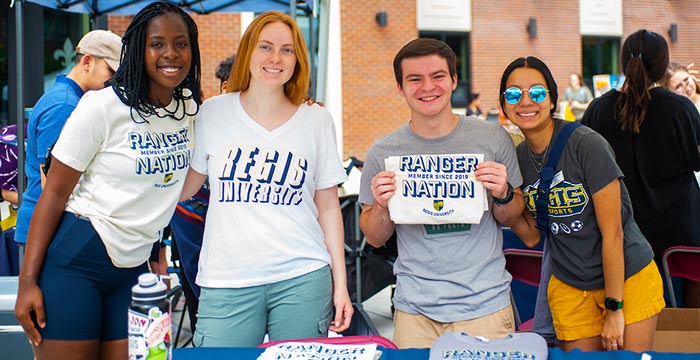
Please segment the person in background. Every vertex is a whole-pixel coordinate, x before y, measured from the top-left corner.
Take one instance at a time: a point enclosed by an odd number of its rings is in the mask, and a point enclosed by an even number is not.
[[[119,67],[122,44],[121,37],[111,32],[103,30],[94,30],[84,35],[76,47],[75,64],[67,75],[58,74],[54,84],[35,104],[27,124],[27,136],[25,170],[27,181],[27,188],[23,194],[22,204],[19,209],[15,235],[15,241],[22,245],[26,243],[30,220],[46,180],[44,168],[50,148],[55,144],[66,121],[86,91],[104,89],[105,84]]]
[[[225,93],[228,85],[228,81],[232,67],[235,61],[235,55],[233,55],[220,62],[215,71],[215,77],[220,80],[220,94]]]
[[[394,267],[397,283],[394,298],[394,341],[399,348],[429,348],[438,337],[447,332],[454,331],[490,338],[502,338],[514,331],[514,316],[510,302],[510,276],[505,270],[501,224],[507,226],[522,213],[524,202],[519,187],[522,181],[512,140],[500,125],[452,113],[450,98],[457,85],[456,55],[446,43],[434,39],[420,38],[411,41],[399,50],[393,63],[397,89],[411,110],[411,118],[405,124],[386,136],[376,140],[367,153],[363,167],[359,199],[362,205],[360,225],[368,243],[375,247],[383,246],[397,232],[398,255]],[[489,196],[489,207],[478,224],[393,224],[387,202],[398,191],[394,172],[386,170],[384,162],[388,156],[433,155],[438,154],[483,154],[484,160],[477,165],[476,180],[482,183]]]
[[[18,193],[17,188],[18,166],[18,147],[17,130],[16,125],[8,125],[0,128],[0,190],[1,194],[0,201],[0,232],[0,276],[17,276],[19,272],[19,250],[18,245],[14,240],[15,225],[17,217]]]
[[[191,329],[194,334],[196,327],[196,316],[199,304],[200,288],[196,283],[196,279],[207,211],[210,197],[209,185],[206,181],[193,197],[178,204],[170,224],[173,236],[173,240],[179,256],[181,272],[180,278],[182,283],[189,315]],[[220,63],[217,67],[215,73],[216,78],[220,80],[220,94],[225,93],[232,66],[235,60],[235,54]]]
[[[694,74],[697,71],[691,71],[690,68],[693,64],[686,66],[673,62],[671,62],[667,76],[663,80],[660,84],[678,95],[688,97],[694,104],[696,108],[700,111],[700,89],[697,85],[698,81]],[[700,185],[700,172],[696,171],[694,173],[697,181]],[[697,130],[698,128],[697,139],[700,145],[700,123],[698,123]],[[698,292],[700,292],[700,282],[697,282]]]
[[[580,121],[585,111],[593,99],[593,96],[590,89],[584,84],[580,75],[574,73],[570,75],[570,85],[565,89],[564,99],[569,105],[575,116],[575,121]]]
[[[684,96],[690,99],[698,110],[700,111],[700,89],[696,78],[687,67],[678,63],[672,62],[669,67],[669,73],[662,83],[667,89],[679,95]]]
[[[209,178],[211,192],[197,277],[201,292],[194,342],[196,346],[215,347],[258,346],[267,332],[270,340],[323,337],[330,331],[341,332],[349,327],[353,309],[348,294],[344,253],[344,235],[337,186],[347,179],[336,146],[334,124],[329,112],[320,106],[305,104],[309,83],[309,64],[307,48],[298,26],[290,16],[277,11],[268,11],[254,19],[243,36],[225,94],[207,100],[202,107],[195,129],[197,143],[182,198],[188,199]]]
[[[471,93],[468,98],[469,103],[466,112],[466,116],[473,116],[477,117],[481,119],[486,119],[486,116],[481,109],[479,103],[479,93]]]
[[[191,128],[201,100],[200,65],[197,28],[193,19],[176,5],[161,1],[148,4],[133,19],[125,31],[121,64],[114,76],[110,87],[85,94],[67,121],[51,153],[53,158],[44,188],[31,219],[24,262],[20,273],[15,315],[29,339],[37,359],[126,359],[128,355],[127,336],[127,313],[131,297],[131,290],[140,274],[148,271],[147,261],[153,245],[171,218],[184,183],[194,144]]]
[[[585,351],[616,350],[626,349],[639,352],[652,349],[658,313],[665,307],[661,276],[653,260],[653,252],[634,220],[629,196],[621,180],[623,175],[615,161],[614,153],[603,137],[586,127],[582,126],[574,130],[562,151],[548,195],[548,208],[558,211],[547,210],[549,227],[544,231],[551,260],[551,273],[547,296],[557,339],[562,341],[561,348],[567,351],[577,348]],[[527,246],[534,247],[543,239],[543,233],[538,227],[536,200],[541,179],[541,173],[559,133],[566,121],[553,118],[557,102],[558,87],[547,65],[535,57],[517,58],[507,66],[502,76],[499,90],[501,108],[511,121],[521,129],[526,140],[517,147],[518,159],[524,180],[522,189],[527,205],[521,217],[511,227]],[[567,200],[553,194],[568,193]]]
[[[18,206],[18,191],[17,187],[18,165],[18,158],[17,156],[18,146],[21,142],[17,138],[17,129],[16,125],[8,125],[0,128],[0,201],[6,201],[13,206]],[[3,230],[7,229],[3,225]]]
[[[609,142],[615,153],[617,162],[625,175],[625,182],[630,194],[636,221],[653,248],[656,262],[660,265],[664,251],[669,247],[679,245],[700,246],[700,228],[697,224],[697,216],[700,212],[700,189],[693,172],[700,170],[700,154],[698,150],[698,125],[700,114],[687,96],[677,95],[658,85],[667,73],[669,62],[668,44],[662,35],[640,29],[625,40],[620,55],[622,70],[626,79],[620,91],[613,90],[593,101],[581,122],[599,132]],[[698,292],[686,291],[688,306],[698,306]]]

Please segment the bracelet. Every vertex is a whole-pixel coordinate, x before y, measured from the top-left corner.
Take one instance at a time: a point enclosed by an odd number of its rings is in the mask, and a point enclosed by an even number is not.
[[[493,197],[493,201],[497,204],[499,205],[503,205],[507,204],[512,201],[512,200],[514,196],[514,190],[511,184],[507,183],[508,188],[507,191],[506,196],[502,199],[498,199],[500,198]]]

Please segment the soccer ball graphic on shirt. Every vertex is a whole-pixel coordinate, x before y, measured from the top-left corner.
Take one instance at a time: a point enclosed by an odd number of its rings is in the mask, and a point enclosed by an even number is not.
[[[553,222],[550,226],[552,234],[558,234],[559,230],[559,226],[558,224]]]
[[[578,220],[575,220],[571,222],[571,229],[575,232],[581,231],[584,225],[582,221]]]

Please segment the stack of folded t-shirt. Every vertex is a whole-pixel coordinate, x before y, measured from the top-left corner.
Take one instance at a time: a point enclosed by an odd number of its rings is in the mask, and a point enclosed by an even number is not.
[[[429,360],[511,360],[520,359],[537,360],[546,360],[548,356],[548,350],[546,341],[539,335],[531,332],[513,333],[501,339],[488,339],[481,337],[472,337],[467,334],[458,332],[449,332],[439,337],[434,343],[430,350]]]

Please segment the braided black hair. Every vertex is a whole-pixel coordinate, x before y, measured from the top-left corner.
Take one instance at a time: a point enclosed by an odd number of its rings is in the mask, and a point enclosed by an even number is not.
[[[201,65],[197,26],[192,17],[176,5],[163,1],[158,1],[150,4],[143,8],[133,19],[128,26],[122,39],[123,44],[121,56],[121,63],[112,80],[112,87],[121,101],[132,109],[131,114],[132,120],[138,123],[147,122],[146,118],[150,116],[169,117],[180,120],[187,115],[195,115],[202,100],[201,79]],[[166,13],[173,13],[179,15],[187,25],[192,57],[191,65],[188,75],[174,90],[173,98],[179,103],[175,111],[165,111],[167,115],[161,115],[165,109],[159,106],[149,95],[149,80],[144,67],[146,32],[148,24],[151,20]],[[193,99],[197,105],[193,114],[186,113],[185,101]],[[134,112],[138,113],[141,120],[134,119]],[[187,88],[190,94],[182,92]]]

